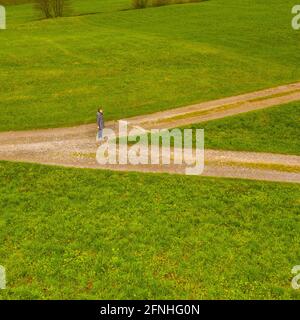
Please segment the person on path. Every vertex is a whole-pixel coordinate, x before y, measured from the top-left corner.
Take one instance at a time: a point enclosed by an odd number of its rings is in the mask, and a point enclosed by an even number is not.
[[[101,141],[103,134],[104,125],[104,121],[103,110],[100,108],[99,107],[97,114],[97,123],[98,129],[97,140],[100,141]]]

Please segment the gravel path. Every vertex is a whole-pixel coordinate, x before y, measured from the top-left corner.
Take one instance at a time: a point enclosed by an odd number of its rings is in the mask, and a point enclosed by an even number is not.
[[[101,168],[124,171],[161,172],[183,174],[186,167],[175,165],[140,165],[136,166],[126,165],[100,166],[95,159],[95,155],[97,148],[95,141],[96,126],[92,124],[75,127],[0,133],[0,160],[19,161],[84,168]],[[130,125],[138,125],[147,129],[152,128],[168,128],[206,121],[282,104],[293,101],[300,101],[300,83],[279,87],[222,99],[137,117],[126,119]],[[210,176],[276,181],[300,183],[300,156],[294,156],[263,153],[228,151],[212,150],[205,150],[205,167],[203,175]],[[108,121],[107,127],[115,128],[116,123]]]

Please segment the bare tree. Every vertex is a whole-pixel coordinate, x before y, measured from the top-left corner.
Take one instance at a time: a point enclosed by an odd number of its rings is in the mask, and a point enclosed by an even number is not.
[[[36,2],[35,8],[44,16],[42,17],[49,18],[61,17],[68,11],[70,11],[70,0],[35,0]]]
[[[51,9],[51,0],[36,0],[35,7],[37,10],[37,11],[41,12],[44,17],[48,19],[48,18],[52,18]]]

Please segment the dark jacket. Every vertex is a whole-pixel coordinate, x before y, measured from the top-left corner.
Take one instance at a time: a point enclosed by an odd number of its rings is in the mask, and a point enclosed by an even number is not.
[[[97,124],[100,130],[104,129],[104,120],[103,113],[97,112]]]

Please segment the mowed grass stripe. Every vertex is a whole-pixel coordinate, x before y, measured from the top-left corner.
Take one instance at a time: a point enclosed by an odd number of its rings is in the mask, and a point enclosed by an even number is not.
[[[278,153],[296,155],[300,155],[300,145],[298,137],[300,136],[300,102],[293,102],[288,104],[274,107],[263,110],[254,111],[243,114],[197,124],[185,127],[195,129],[200,128],[205,130],[205,147],[212,149],[247,151]]]

